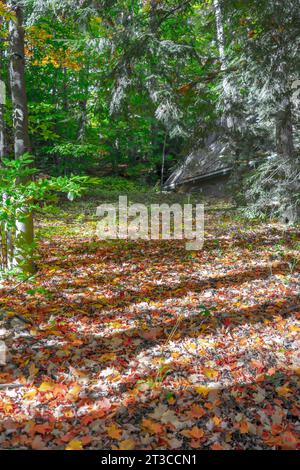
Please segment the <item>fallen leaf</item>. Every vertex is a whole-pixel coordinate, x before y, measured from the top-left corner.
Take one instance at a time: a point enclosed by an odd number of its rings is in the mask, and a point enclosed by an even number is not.
[[[71,440],[67,446],[66,446],[65,450],[82,450],[83,448],[82,441],[78,440]]]

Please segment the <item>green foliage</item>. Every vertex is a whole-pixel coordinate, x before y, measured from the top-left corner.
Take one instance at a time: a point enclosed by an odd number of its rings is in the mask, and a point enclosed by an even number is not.
[[[37,169],[32,167],[33,160],[30,155],[26,154],[16,160],[3,159],[0,171],[0,228],[2,244],[1,260],[2,268],[10,266],[14,254],[17,225],[20,221],[26,223],[30,214],[35,211],[39,211],[48,204],[55,202],[57,193],[66,193],[69,200],[74,200],[74,198],[80,196],[84,190],[91,181],[88,177],[76,176],[51,178],[39,173]],[[18,251],[27,260],[32,257],[35,246],[27,243],[18,246]]]
[[[25,207],[28,212],[38,209],[48,201],[53,201],[53,193],[62,192],[67,194],[69,199],[72,200],[81,194],[89,181],[88,177],[82,177],[78,176],[49,178],[38,174],[38,170],[30,166],[34,160],[30,155],[26,154],[17,160],[13,160],[3,159],[3,166],[0,170],[0,189],[2,197],[2,202],[0,205],[0,222],[5,222],[8,227],[13,228],[19,218],[19,213],[21,209]],[[29,178],[34,175],[38,176],[35,178]]]
[[[99,157],[99,149],[96,145],[90,144],[83,144],[67,142],[44,148],[42,150],[45,154],[59,161],[59,165],[55,168],[50,164],[50,169],[56,173],[64,174],[68,175],[72,173],[82,174],[92,170],[97,165]]]
[[[274,155],[263,163],[247,179],[246,196],[249,202],[248,206],[244,209],[244,213],[252,218],[258,218],[263,219],[267,213],[272,218],[280,218],[289,223],[294,222],[299,219],[300,213],[300,194],[299,190],[300,172],[300,163],[299,159],[295,157],[292,161],[282,159]]]
[[[183,2],[179,0],[150,2],[118,0],[111,2],[89,2],[28,0],[24,11],[26,35],[26,66],[30,132],[35,163],[44,172],[52,176],[91,175],[117,177],[116,182],[108,187],[105,179],[98,187],[108,192],[132,191],[131,181],[128,188],[119,185],[120,176],[135,181],[137,191],[142,186],[160,184],[162,156],[166,157],[164,176],[168,176],[177,163],[193,148],[203,145],[207,137],[219,133],[229,146],[234,172],[232,180],[234,193],[240,192],[235,201],[250,204],[253,217],[279,213],[269,210],[270,191],[260,183],[259,163],[276,152],[276,121],[283,99],[291,99],[291,83],[298,78],[299,64],[299,7],[293,0],[219,1],[222,14],[226,61],[226,74],[221,64],[216,31],[216,14],[213,1]],[[284,172],[273,180],[274,187],[280,187],[281,204],[285,206],[294,204],[296,190],[286,192],[290,180]],[[295,132],[295,146],[299,148],[299,109],[292,105],[292,121]],[[255,161],[256,177],[244,185],[244,177],[249,175],[249,161]],[[5,114],[6,127],[10,130],[12,122],[11,104],[8,99]],[[231,113],[236,123],[235,128],[227,129],[220,124]],[[230,86],[230,98],[225,96],[224,77]],[[12,134],[8,131],[9,153],[12,153]],[[8,54],[4,53],[3,64],[8,68]],[[3,43],[0,50],[5,50],[7,46]]]
[[[56,131],[57,122],[63,118],[63,116],[61,112],[55,109],[55,107],[51,104],[43,102],[38,103],[29,103],[29,110],[30,120],[29,125],[30,133],[38,143],[53,141],[59,137],[59,135]]]

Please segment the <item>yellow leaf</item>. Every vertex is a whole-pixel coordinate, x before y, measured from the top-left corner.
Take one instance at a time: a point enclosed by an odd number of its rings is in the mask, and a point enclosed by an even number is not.
[[[4,412],[5,413],[11,413],[13,409],[13,405],[10,403],[4,403],[2,404],[2,408]]]
[[[119,446],[119,450],[133,450],[135,447],[135,442],[131,439],[128,439],[121,441]]]
[[[119,440],[121,437],[123,433],[123,432],[117,425],[113,424],[107,428],[107,432],[109,436],[110,437],[114,439]]]
[[[65,450],[81,450],[83,449],[82,442],[79,440],[71,440],[67,446],[66,446]]]
[[[221,420],[218,416],[214,416],[212,419],[215,425],[218,426],[221,424]]]
[[[67,396],[69,399],[68,395],[69,395],[74,398],[77,399],[81,390],[81,387],[77,384],[75,384],[69,391]]]
[[[278,387],[276,389],[277,393],[279,396],[283,396],[284,397],[290,394],[291,392],[291,391],[288,387],[287,385],[282,385],[284,386]]]
[[[38,389],[41,392],[46,392],[53,391],[55,388],[55,384],[48,382],[43,382]]]
[[[212,379],[217,377],[218,376],[218,372],[212,369],[206,368],[204,368],[204,374],[207,378]]]
[[[178,359],[176,358],[180,357],[180,354],[176,352],[174,352],[171,354],[174,359]]]
[[[295,326],[291,325],[290,327],[289,325],[289,330],[293,332],[300,332],[300,327]]]
[[[115,361],[116,359],[116,354],[114,353],[108,353],[101,355],[99,359],[100,362]]]
[[[35,395],[36,397],[37,391],[36,389],[31,389],[33,390],[30,390],[23,395],[23,399],[29,399],[34,397]]]
[[[208,387],[204,386],[196,386],[195,388],[196,392],[205,397],[207,396],[210,390]]]
[[[39,369],[37,368],[36,367],[34,363],[32,363],[29,367],[29,372],[30,376],[34,376],[38,373]]]

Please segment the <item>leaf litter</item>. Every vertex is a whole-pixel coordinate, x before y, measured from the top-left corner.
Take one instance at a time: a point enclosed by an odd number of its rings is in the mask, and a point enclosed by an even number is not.
[[[3,318],[0,333],[8,346],[9,360],[0,370],[0,445],[1,449],[65,449],[70,450],[93,449],[209,449],[213,450],[278,449],[299,449],[299,339],[300,323],[299,254],[295,248],[299,235],[298,230],[273,224],[245,224],[223,216],[208,216],[205,248],[198,252],[186,252],[183,242],[139,241],[135,243],[123,241],[101,242],[90,237],[87,229],[53,237],[40,242],[40,275],[33,281],[21,283],[10,296],[5,285],[0,292],[1,310],[9,315],[17,314],[32,323],[14,324],[9,334]],[[280,257],[273,249],[276,244],[281,243]]]

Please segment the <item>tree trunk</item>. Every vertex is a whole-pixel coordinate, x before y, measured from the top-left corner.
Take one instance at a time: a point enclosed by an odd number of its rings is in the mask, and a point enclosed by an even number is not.
[[[85,138],[88,121],[87,112],[88,97],[89,87],[89,62],[86,67],[86,69],[82,69],[79,75],[79,91],[82,84],[84,89],[82,98],[79,101],[80,118],[79,118],[78,141],[82,143],[84,142]]]
[[[7,141],[6,136],[6,128],[4,116],[5,107],[6,99],[6,87],[5,82],[1,80],[2,76],[0,78],[0,166],[2,166],[2,161],[5,156],[7,156],[7,149],[6,145]],[[9,230],[5,221],[3,221],[1,225],[1,269],[5,270],[10,269],[11,265],[12,243],[12,237],[11,230]],[[1,203],[5,205],[8,196],[4,193],[2,193]],[[3,70],[3,52],[1,49],[0,54],[0,66]],[[2,22],[0,18],[0,26]]]
[[[6,147],[5,130],[4,111],[4,104],[1,103],[1,98],[0,101],[0,157],[1,161],[2,159],[6,154]]]
[[[233,90],[232,85],[229,80],[226,72],[228,68],[228,63],[225,50],[225,34],[223,24],[223,19],[222,12],[219,0],[213,0],[214,9],[215,13],[216,27],[218,47],[219,51],[219,56],[221,64],[221,70],[223,74],[223,78],[222,82],[224,95],[223,99],[224,105],[224,114],[222,119],[222,123],[224,127],[230,129],[234,129],[235,125],[235,120],[232,111],[231,106],[232,108]]]
[[[4,112],[4,107],[6,100],[6,90],[5,83],[1,80],[2,76],[0,76],[0,161],[2,161],[2,159],[6,154],[6,146]],[[0,50],[0,70],[3,69],[3,52],[4,51]],[[0,16],[0,28],[2,25],[2,20]]]
[[[217,39],[218,41],[219,55],[221,63],[221,68],[224,72],[227,68],[227,62],[225,50],[225,36],[224,32],[223,23],[222,13],[220,5],[219,0],[213,0],[214,6],[216,21]]]
[[[293,137],[293,132],[292,117],[291,104],[288,98],[287,98],[282,101],[281,108],[278,112],[276,119],[276,140],[277,154],[282,157],[287,158],[292,158],[295,150],[294,146]]]
[[[10,82],[12,99],[13,111],[14,143],[15,159],[19,158],[26,153],[30,151],[30,146],[28,126],[28,111],[25,81],[25,62],[24,39],[23,16],[21,8],[13,1],[9,4],[11,9],[16,15],[15,19],[9,23],[10,43]],[[19,213],[20,217],[16,224],[15,248],[13,265],[25,273],[34,273],[34,265],[31,256],[31,249],[33,242],[33,218],[32,213],[28,211],[26,207],[20,209]]]

